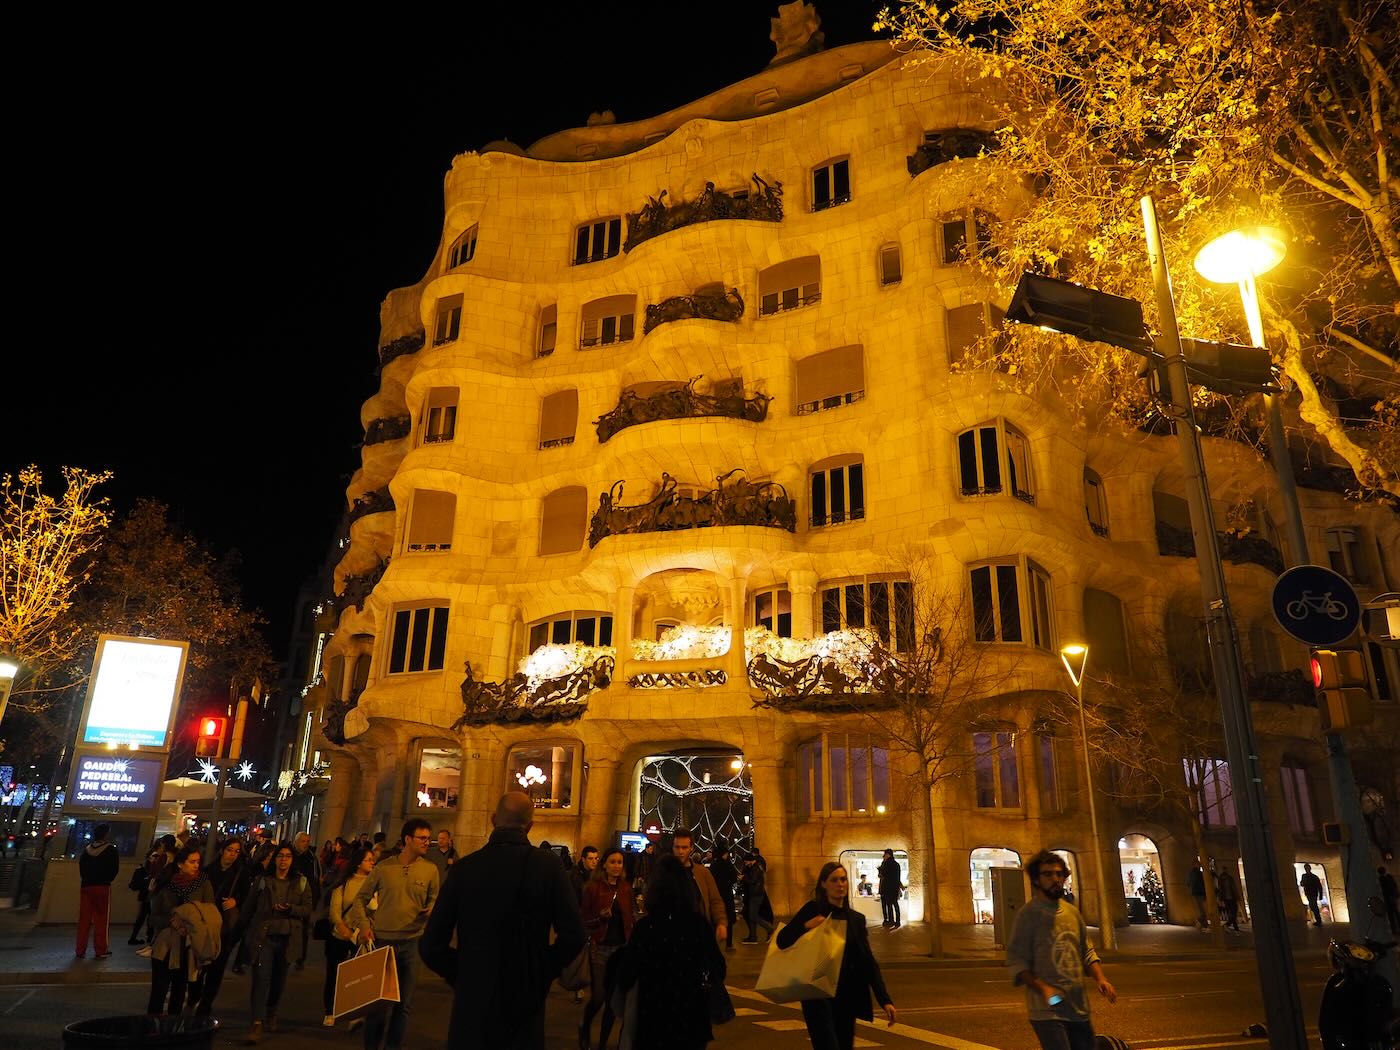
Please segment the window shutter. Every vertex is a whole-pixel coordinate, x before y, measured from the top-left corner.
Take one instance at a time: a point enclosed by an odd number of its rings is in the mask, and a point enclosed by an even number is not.
[[[425,547],[445,548],[451,546],[455,513],[456,495],[450,492],[428,489],[416,489],[413,494],[410,513],[407,543],[410,550],[421,549]]]
[[[545,397],[542,403],[540,431],[540,445],[574,438],[577,424],[578,400],[578,393],[576,389],[568,389],[555,392]]]
[[[863,359],[862,347],[858,344],[826,351],[798,361],[795,367],[796,390],[795,402],[798,406],[864,390]]]
[[[586,489],[581,486],[574,486],[554,491],[546,496],[542,502],[540,547],[538,552],[542,555],[577,551],[582,546],[586,530],[588,494]]]
[[[545,307],[541,312],[540,333],[538,352],[542,355],[552,352],[555,348],[557,327],[557,304],[552,304]]]

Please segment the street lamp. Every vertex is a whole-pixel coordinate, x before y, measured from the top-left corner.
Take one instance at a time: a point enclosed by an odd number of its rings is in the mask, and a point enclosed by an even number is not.
[[[1092,849],[1098,891],[1100,919],[1100,948],[1106,951],[1116,949],[1116,934],[1103,866],[1102,847],[1097,818],[1095,796],[1087,733],[1083,693],[1084,674],[1087,667],[1088,645],[1075,643],[1063,646],[1060,651],[1061,660],[1076,690],[1081,736],[1081,747],[1091,822]]]
[[[0,655],[0,722],[3,719],[12,687],[15,679],[20,671],[20,664],[10,656]]]

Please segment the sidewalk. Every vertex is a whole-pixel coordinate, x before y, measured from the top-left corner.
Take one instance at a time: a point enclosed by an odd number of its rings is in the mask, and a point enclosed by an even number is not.
[[[150,977],[150,962],[125,942],[129,928],[112,928],[111,958],[94,960],[91,946],[86,959],[75,959],[75,926],[34,926],[33,912],[0,911],[0,984],[40,984],[145,983]],[[911,924],[891,932],[875,927],[869,931],[874,952],[883,967],[996,967],[1003,964],[1004,952],[994,946],[991,925],[943,927],[945,958],[934,960],[927,957],[927,932],[923,924]],[[1184,926],[1151,925],[1119,927],[1117,950],[1105,955],[1106,961],[1137,962],[1253,957],[1253,936],[1247,927],[1243,933],[1226,932],[1226,950],[1217,949],[1210,934]],[[1295,957],[1322,956],[1330,938],[1349,938],[1350,926],[1344,923],[1315,928],[1298,922],[1288,927]],[[732,977],[756,977],[764,958],[764,947],[736,943],[736,951],[729,955]],[[1098,928],[1090,927],[1090,938],[1097,944]]]

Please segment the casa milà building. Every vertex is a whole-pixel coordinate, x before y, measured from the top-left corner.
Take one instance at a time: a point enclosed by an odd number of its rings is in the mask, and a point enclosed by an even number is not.
[[[303,708],[301,735],[319,764],[288,779],[314,793],[316,838],[396,828],[413,814],[453,831],[460,851],[483,843],[496,797],[519,786],[537,799],[534,838],[573,849],[683,824],[765,854],[775,909],[795,909],[825,859],[845,858],[855,880],[892,847],[910,867],[907,919],[924,913],[917,874],[930,855],[910,792],[909,760],[862,715],[818,702],[774,703],[773,667],[801,679],[857,628],[896,651],[917,643],[908,611],[919,586],[961,595],[961,614],[988,626],[975,643],[1017,662],[1015,694],[990,698],[966,742],[974,761],[934,791],[936,858],[943,918],[962,924],[991,918],[990,872],[1046,846],[1067,851],[1091,919],[1096,911],[1084,774],[1075,733],[1045,712],[1073,701],[1057,651],[1065,641],[1087,639],[1098,673],[1153,674],[1143,636],[1191,632],[1200,606],[1196,567],[1171,541],[1187,523],[1179,458],[1169,435],[1088,436],[1051,399],[1014,392],[994,373],[955,367],[966,347],[995,333],[1003,312],[967,262],[989,217],[1014,213],[1024,188],[990,185],[983,150],[993,124],[976,85],[937,65],[910,66],[882,40],[824,50],[800,36],[764,71],[673,111],[625,125],[604,118],[521,148],[503,141],[457,156],[445,178],[442,240],[420,283],[392,291],[382,304],[378,391],[362,406],[363,460],[346,493],[350,524],[327,613],[334,626]],[[1269,470],[1240,446],[1206,441],[1220,509],[1252,499],[1258,542],[1226,562],[1262,744],[1280,865],[1312,860],[1341,888],[1337,856],[1320,838],[1332,808],[1315,709],[1294,700],[1304,655],[1269,615],[1282,512]],[[1120,922],[1149,867],[1165,886],[1166,918],[1187,922],[1195,914],[1184,882],[1195,850],[1185,824],[1103,797],[1100,810],[1105,864]],[[1365,594],[1391,589],[1400,537],[1393,514],[1303,489],[1311,560],[1343,565]],[[1233,809],[1224,791],[1206,798],[1206,839],[1221,863],[1236,863]],[[1384,721],[1400,681],[1392,652],[1372,651],[1367,663]]]

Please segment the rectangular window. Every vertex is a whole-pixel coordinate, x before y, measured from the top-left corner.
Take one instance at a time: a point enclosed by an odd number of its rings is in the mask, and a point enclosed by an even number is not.
[[[813,472],[811,476],[811,525],[818,526],[864,519],[863,463],[855,462]]]
[[[772,265],[759,273],[760,316],[769,315],[821,301],[820,256],[808,256]]]
[[[1199,821],[1205,827],[1236,827],[1236,812],[1231,787],[1231,778],[1228,763],[1223,759],[1212,758],[1202,759],[1183,758],[1183,765],[1186,781],[1194,799]]]
[[[849,158],[844,158],[813,169],[813,199],[812,211],[818,211],[849,202],[851,198],[849,172]]]
[[[896,243],[882,245],[879,254],[879,271],[880,281],[883,286],[899,283],[902,278],[902,262],[900,245]]]
[[[427,444],[451,442],[454,438],[458,404],[458,387],[435,387],[430,390],[425,402],[423,417],[422,444]]]
[[[883,815],[890,804],[888,748],[870,743],[869,737],[859,734],[829,733],[801,745],[798,750],[799,778],[799,810],[805,816],[857,816],[873,811]]]
[[[434,346],[442,345],[456,340],[459,335],[463,301],[463,296],[459,294],[437,300],[434,335]]]
[[[477,242],[478,226],[474,225],[455,239],[449,250],[449,269],[454,269],[469,262],[473,259]]]
[[[1091,529],[1095,535],[1105,537],[1109,535],[1106,498],[1102,480],[1096,472],[1086,468],[1083,475],[1084,499],[1087,519]]]
[[[529,652],[533,652],[545,644],[567,645],[573,643],[595,646],[610,646],[612,642],[612,616],[595,612],[575,612],[532,624],[529,629]]]
[[[1050,579],[1048,573],[1033,563],[1028,563],[1032,619],[1032,640],[1037,647],[1047,650],[1054,650],[1054,637]]]
[[[573,744],[552,745],[544,744],[518,748],[511,751],[508,760],[508,784],[511,789],[525,792],[531,799],[535,809],[567,809],[572,807],[576,763],[576,749]]]
[[[634,335],[635,295],[620,295],[592,301],[586,304],[582,312],[579,348],[584,348],[630,341]]]
[[[1020,804],[1015,748],[1015,734],[1007,731],[973,733],[974,779],[977,808],[1019,808]]]
[[[453,809],[457,807],[461,773],[461,753],[460,748],[424,747],[421,752],[417,779],[416,804],[418,808],[442,808]]]
[[[958,439],[958,452],[960,476],[961,495],[984,495],[1000,493],[1002,489],[999,433],[996,426],[986,426],[962,432]]]
[[[944,221],[941,225],[942,239],[941,258],[944,265],[955,265],[967,261],[974,251],[976,255],[987,255],[993,251],[991,240],[991,217],[985,213],[976,212]]]
[[[999,564],[976,567],[970,570],[970,586],[973,605],[975,640],[985,642],[1023,642],[1018,583],[1018,566],[1014,564]]]
[[[390,644],[389,674],[437,671],[443,668],[448,619],[448,607],[443,605],[396,610],[393,617],[393,629]]]
[[[801,746],[799,750],[799,760],[800,782],[799,787],[800,807],[807,816],[823,814],[825,810],[823,784],[822,753],[822,740],[818,738]]]
[[[605,218],[581,225],[577,228],[574,264],[579,265],[599,261],[616,256],[620,252],[621,242],[621,218]]]
[[[825,587],[821,591],[822,629],[825,634],[844,628],[872,627],[885,645],[892,645],[897,652],[908,652],[913,648],[914,625],[914,604],[912,582],[905,580],[873,580],[868,582]]]
[[[1008,425],[1005,430],[1007,454],[1007,466],[1012,494],[1017,498],[1034,506],[1035,501],[1032,477],[1030,449],[1028,438]]]
[[[1306,770],[1301,765],[1285,762],[1281,768],[1283,794],[1291,828],[1296,834],[1311,835],[1315,833],[1316,828],[1310,791]]]
[[[536,356],[542,358],[550,355],[555,351],[557,332],[557,304],[552,304],[542,309]]]
[[[792,637],[791,594],[786,588],[760,592],[754,596],[753,605],[754,625],[764,627],[780,637]]]
[[[1353,528],[1345,527],[1326,529],[1326,542],[1330,568],[1353,582],[1364,583],[1366,579],[1362,562],[1358,531]]]

